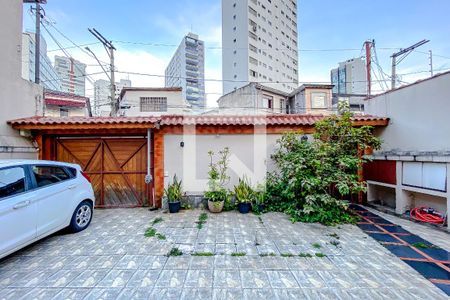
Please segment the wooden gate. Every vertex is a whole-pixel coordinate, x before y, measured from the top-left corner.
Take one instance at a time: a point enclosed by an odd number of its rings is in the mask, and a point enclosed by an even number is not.
[[[96,199],[96,207],[108,208],[119,207],[133,207],[151,204],[152,198],[153,183],[148,186],[145,182],[145,176],[147,172],[147,141],[143,138],[58,138],[56,141],[56,160],[61,161],[80,164],[84,171],[90,176],[95,193]],[[150,173],[153,173],[153,165]]]

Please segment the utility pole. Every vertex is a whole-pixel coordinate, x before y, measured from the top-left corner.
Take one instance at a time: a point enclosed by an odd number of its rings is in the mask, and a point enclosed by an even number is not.
[[[396,85],[396,66],[402,62],[412,51],[421,46],[429,42],[430,41],[425,39],[405,49],[402,49],[391,56],[392,60],[392,66],[391,85],[391,89],[395,89]]]
[[[114,56],[114,52],[116,49],[113,45],[111,41],[109,41],[94,28],[92,29],[88,28],[89,32],[97,38],[103,45],[110,59],[110,73],[109,80],[110,78],[111,100],[111,116],[116,116],[118,111],[118,102],[115,96],[115,73]]]
[[[435,76],[434,75],[433,64],[433,57],[432,50],[429,50],[430,69],[431,77]]]
[[[35,14],[36,19],[35,28],[36,32],[35,33],[35,82],[36,84],[40,84],[40,34],[41,36],[40,30],[41,16],[41,12],[40,1],[36,1]]]
[[[365,42],[366,58],[366,62],[367,82],[367,96],[371,97],[371,82],[372,56],[372,47],[374,46],[374,42],[373,40],[371,41],[369,40]]]

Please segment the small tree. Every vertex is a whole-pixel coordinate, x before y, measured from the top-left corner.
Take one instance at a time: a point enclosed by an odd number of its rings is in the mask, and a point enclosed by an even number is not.
[[[341,116],[332,116],[317,123],[313,142],[308,142],[301,139],[299,134],[289,133],[284,135],[278,142],[279,148],[272,157],[278,167],[278,171],[268,175],[268,191],[270,195],[271,209],[283,211],[291,215],[293,221],[320,222],[326,224],[333,224],[353,221],[352,217],[347,211],[348,203],[335,198],[337,190],[341,196],[345,196],[366,190],[366,183],[358,179],[358,170],[367,159],[362,154],[365,149],[369,148],[378,149],[381,144],[380,140],[373,136],[371,127],[366,126],[360,127],[354,127],[351,120],[352,114],[345,111]]]

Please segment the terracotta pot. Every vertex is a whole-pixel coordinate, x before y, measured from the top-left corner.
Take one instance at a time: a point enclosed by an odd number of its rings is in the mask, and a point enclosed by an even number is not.
[[[215,202],[208,200],[208,208],[210,212],[215,213],[219,213],[223,210],[224,202],[225,201]]]

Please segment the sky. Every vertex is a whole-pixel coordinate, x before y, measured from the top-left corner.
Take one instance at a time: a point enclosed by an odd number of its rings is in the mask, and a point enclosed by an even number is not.
[[[89,33],[87,28],[96,28],[117,47],[116,56],[117,79],[131,79],[133,86],[164,86],[164,71],[184,35],[191,31],[198,34],[206,43],[205,64],[206,91],[209,106],[217,106],[216,101],[222,93],[221,72],[221,1],[241,1],[237,0],[134,0],[123,1],[112,0],[48,0],[44,7],[47,23],[47,29],[63,47],[88,44],[102,62],[110,61],[101,44]],[[433,66],[436,72],[450,69],[450,24],[449,20],[450,0],[298,0],[299,62],[299,82],[330,82],[330,69],[337,67],[339,62],[362,55],[361,49],[365,40],[375,40],[380,64],[384,72],[390,74],[392,53],[401,48],[405,48],[423,39],[430,39],[429,43],[409,55],[398,67],[402,82],[409,83],[430,76],[429,50],[433,50]],[[93,87],[89,81],[107,79],[94,59],[85,53],[83,47],[65,50],[73,57],[87,64],[87,73],[92,74],[87,81],[87,96],[93,96]],[[52,61],[55,54],[63,54],[55,43],[44,28],[43,35],[48,45],[48,55]],[[29,12],[29,5],[24,5],[24,30],[34,31],[34,22]],[[381,86],[376,86],[374,91],[381,91]],[[136,75],[136,73],[154,75]]]

